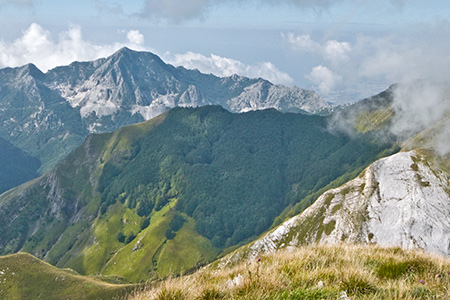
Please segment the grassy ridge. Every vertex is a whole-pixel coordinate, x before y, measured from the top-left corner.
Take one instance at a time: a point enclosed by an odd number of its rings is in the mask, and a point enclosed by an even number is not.
[[[230,267],[210,267],[202,269],[192,275],[170,279],[149,286],[146,291],[130,296],[129,300],[176,299],[338,299],[344,292],[352,299],[448,299],[450,284],[450,260],[417,251],[409,251],[398,248],[382,248],[374,246],[342,245],[311,245],[289,251],[282,251],[264,256],[253,261],[245,261]]]
[[[136,288],[136,285],[123,285],[107,283],[93,277],[81,276],[70,270],[62,270],[52,266],[26,253],[20,253],[11,255],[0,257],[0,299],[18,300],[23,299],[41,299],[54,300],[65,299],[83,300],[96,299],[121,299],[128,293]]]

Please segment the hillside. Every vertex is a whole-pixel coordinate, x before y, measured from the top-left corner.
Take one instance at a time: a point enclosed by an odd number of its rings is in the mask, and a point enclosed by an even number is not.
[[[81,276],[72,270],[67,269],[63,270],[54,267],[26,253],[19,253],[0,257],[0,298],[11,300],[34,299],[61,300],[59,299],[84,300],[100,300],[121,299],[135,289],[137,288],[132,285],[107,283],[94,277]]]
[[[350,136],[370,133],[381,139],[394,137],[402,146],[402,152],[380,159],[369,166],[354,179],[348,182],[340,182],[341,186],[336,188],[323,189],[314,194],[314,203],[304,211],[294,208],[286,215],[290,218],[255,241],[243,247],[224,259],[226,264],[247,257],[253,258],[264,253],[276,251],[288,247],[314,243],[358,243],[400,247],[408,249],[415,248],[448,256],[450,241],[446,235],[450,228],[450,202],[449,183],[450,157],[448,139],[450,126],[448,113],[440,112],[438,116],[430,119],[427,123],[406,127],[404,122],[398,118],[406,113],[398,109],[399,104],[395,94],[406,89],[408,85],[403,86],[397,85],[380,94],[347,107],[336,110],[330,117],[329,127],[338,132],[344,132]],[[400,127],[407,129],[398,131]]]
[[[421,252],[396,248],[382,248],[374,246],[340,245],[314,245],[264,255],[251,260],[243,260],[233,266],[221,268],[211,266],[202,269],[191,275],[174,278],[150,285],[146,291],[130,297],[129,300],[174,299],[368,299],[448,299],[450,260]]]
[[[216,105],[197,108],[176,108],[152,120],[120,129],[116,132],[89,136],[84,143],[45,176],[9,191],[0,197],[0,251],[4,254],[21,250],[29,252],[59,267],[70,267],[83,274],[99,273],[118,275],[133,281],[145,280],[153,276],[163,276],[192,268],[212,260],[221,252],[253,239],[284,218],[291,211],[301,210],[309,206],[312,196],[331,186],[336,186],[355,176],[372,161],[398,150],[391,142],[379,140],[372,133],[350,137],[344,134],[333,134],[328,131],[326,117],[284,113],[272,110],[233,114]]]
[[[26,253],[22,253],[0,257],[0,298],[16,300],[29,299],[114,299],[145,300],[158,299],[340,299],[448,299],[450,261],[447,259],[415,250],[405,250],[398,248],[381,248],[376,246],[346,245],[319,245],[315,244],[268,254],[249,260],[242,260],[231,266],[209,265],[189,275],[168,278],[161,281],[153,281],[141,286],[126,284],[118,284],[121,278],[107,277],[93,277],[81,276],[69,269],[58,269]]]
[[[247,257],[253,258],[264,253],[277,251],[283,248],[316,243],[323,244],[349,243],[374,244],[385,247],[401,247],[407,249],[419,248],[429,252],[447,256],[450,252],[449,248],[450,242],[447,233],[450,229],[450,197],[448,183],[448,175],[430,162],[429,156],[417,151],[398,153],[386,158],[381,159],[372,164],[356,178],[337,188],[326,191],[304,212],[288,220],[275,229],[249,245],[245,246],[223,259],[222,263],[229,264]]]
[[[326,103],[314,92],[298,88],[275,85],[263,79],[251,79],[235,75],[230,77],[221,78],[180,67],[176,68],[163,62],[158,56],[148,52],[138,52],[123,48],[109,57],[89,62],[77,62],[42,73],[36,66],[29,64],[21,67],[0,69],[0,136],[19,148],[41,161],[40,174],[47,172],[83,141],[88,134],[114,131],[123,126],[148,120],[173,107],[194,107],[208,105],[219,105],[233,112],[243,112],[262,109],[273,108],[288,112],[318,113],[330,109],[330,105]]]

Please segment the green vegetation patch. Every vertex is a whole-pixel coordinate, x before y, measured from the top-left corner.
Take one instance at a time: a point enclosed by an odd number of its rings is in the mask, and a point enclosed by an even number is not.
[[[113,255],[117,251],[122,247],[125,242],[131,242],[141,230],[141,218],[131,211],[119,203],[110,206],[107,212],[96,220],[93,235],[94,243],[83,250],[84,268],[86,274],[93,274],[98,273]],[[117,237],[120,232],[124,234],[126,240],[122,242],[119,241]],[[114,274],[118,276],[122,274]]]
[[[394,113],[394,109],[390,108],[384,108],[376,109],[371,111],[361,112],[357,115],[354,126],[357,131],[363,133],[371,132],[372,131],[381,129],[389,123]]]
[[[81,300],[86,299],[121,299],[128,293],[135,289],[137,286],[129,285],[119,285],[106,283],[92,277],[87,277],[81,276],[72,271],[58,269],[28,254],[22,253],[0,257],[0,298],[12,300],[33,299],[46,299],[50,300],[69,299],[77,299]]]
[[[172,278],[150,285],[148,290],[135,296],[130,300],[147,299],[269,299],[336,299],[348,297],[353,300],[360,299],[402,299],[406,300],[421,299],[449,299],[450,278],[448,274],[450,267],[450,260],[416,251],[408,251],[397,248],[381,248],[373,246],[351,245],[319,245],[315,244],[287,251],[281,251],[261,256],[251,261],[244,259],[236,264],[226,266],[215,264],[190,275]]]
[[[144,281],[157,274],[162,277],[179,273],[211,261],[216,257],[218,250],[212,246],[210,241],[198,234],[195,228],[195,221],[189,217],[173,210],[174,203],[170,203],[160,210],[153,213],[149,220],[149,225],[138,234],[132,242],[120,248],[106,265],[101,273],[119,275],[135,282]],[[171,239],[166,238],[168,230],[174,234]]]

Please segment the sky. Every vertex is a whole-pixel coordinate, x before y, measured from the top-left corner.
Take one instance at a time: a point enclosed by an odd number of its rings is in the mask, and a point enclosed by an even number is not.
[[[221,76],[237,74],[249,77],[262,77],[274,83],[312,89],[330,101],[337,103],[355,101],[382,91],[394,83],[432,77],[446,78],[450,63],[450,5],[444,0],[259,0],[135,0],[117,1],[95,0],[0,0],[0,68],[20,66],[32,62],[44,72],[57,66],[69,64],[74,61],[86,61],[108,56],[125,46],[135,50],[152,52],[158,55],[167,63]]]

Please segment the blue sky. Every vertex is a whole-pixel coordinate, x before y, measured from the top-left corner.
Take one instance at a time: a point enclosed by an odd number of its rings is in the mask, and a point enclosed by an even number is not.
[[[0,0],[0,67],[17,66],[32,62],[44,71],[59,65],[65,65],[75,60],[91,60],[110,55],[124,45],[137,50],[151,51],[161,56],[166,62],[222,76],[228,76],[234,73],[251,77],[262,77],[276,83],[313,89],[334,102],[353,101],[380,91],[395,82],[434,76],[445,76],[450,63],[450,4],[441,0],[424,1],[402,0],[317,0],[167,0],[163,1],[149,0],[108,1],[103,0]]]

